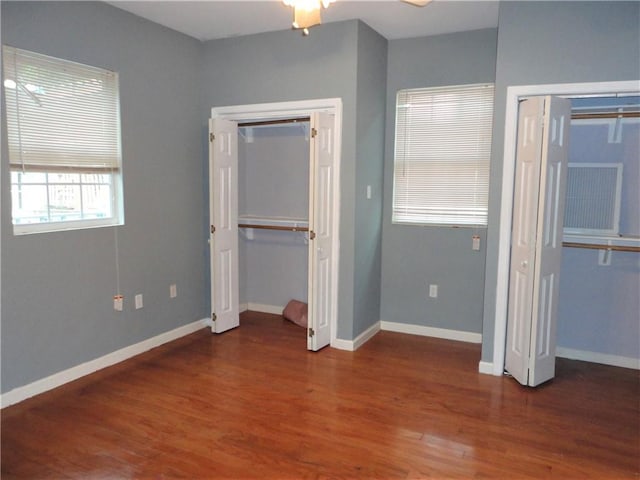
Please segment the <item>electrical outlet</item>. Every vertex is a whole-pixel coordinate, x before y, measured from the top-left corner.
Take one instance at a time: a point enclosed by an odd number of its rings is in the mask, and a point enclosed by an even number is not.
[[[472,250],[477,251],[481,250],[480,249],[480,236],[478,235],[473,235],[472,238]]]
[[[123,299],[124,299],[123,295],[114,295],[113,298],[113,306],[114,310],[118,311],[122,311],[123,309]]]
[[[143,308],[143,296],[142,294],[139,294],[135,295],[135,307],[136,309],[140,309]]]
[[[429,287],[429,297],[432,298],[437,298],[438,296],[438,285],[436,284],[430,284]]]
[[[171,284],[169,289],[170,293],[170,298],[176,298],[177,296],[177,288],[176,284]]]

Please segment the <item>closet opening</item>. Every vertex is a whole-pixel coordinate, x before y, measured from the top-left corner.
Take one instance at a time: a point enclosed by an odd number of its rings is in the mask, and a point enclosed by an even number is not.
[[[291,300],[308,305],[306,332],[308,349],[316,351],[336,341],[337,325],[339,254],[339,187],[342,103],[340,99],[322,99],[306,101],[223,107],[213,108],[210,123],[210,223],[212,332],[219,333],[240,326],[239,313],[245,310],[279,314]]]
[[[238,123],[238,194],[239,260],[239,292],[240,312],[247,310],[281,315],[290,301],[300,308],[308,303],[309,215],[310,211],[309,190],[310,157],[309,152],[309,117],[245,122]],[[288,319],[306,328],[308,324],[308,312],[298,311],[296,316],[286,315]],[[301,329],[301,335],[306,335],[305,331]]]
[[[498,261],[495,326],[492,364],[480,364],[480,372],[503,375],[506,346],[509,267],[513,209],[518,110],[522,99],[544,95],[553,95],[570,99],[572,104],[569,158],[570,180],[566,198],[561,284],[559,295],[560,316],[558,340],[565,345],[553,349],[554,356],[559,356],[637,369],[637,346],[625,338],[637,338],[637,325],[624,323],[633,316],[626,313],[637,311],[637,307],[622,305],[612,300],[621,294],[620,288],[627,289],[637,285],[637,255],[640,243],[637,219],[629,209],[637,211],[637,202],[630,201],[629,196],[637,198],[637,163],[628,154],[638,142],[638,81],[579,84],[516,86],[507,88],[507,101]],[[615,304],[616,313],[601,311],[602,306]],[[585,332],[599,332],[593,339],[585,339]],[[607,299],[594,309],[594,298]],[[604,290],[612,285],[618,286],[605,296]],[[600,353],[605,347],[617,353]],[[614,326],[610,322],[618,320],[623,323]],[[620,195],[628,197],[620,202]]]

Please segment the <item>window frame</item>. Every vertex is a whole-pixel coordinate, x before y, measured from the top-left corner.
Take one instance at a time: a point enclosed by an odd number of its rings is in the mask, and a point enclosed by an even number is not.
[[[396,95],[394,142],[393,175],[391,220],[393,225],[431,226],[461,228],[486,228],[488,223],[488,201],[492,137],[493,131],[493,114],[495,98],[495,83],[481,83],[448,86],[404,89],[398,91]],[[465,197],[461,196],[451,199],[429,212],[424,211],[428,208],[425,201],[413,204],[407,198],[415,194],[415,190],[407,191],[403,204],[397,205],[401,195],[398,191],[400,181],[398,175],[399,167],[406,168],[407,156],[411,157],[413,143],[407,148],[406,143],[415,140],[414,133],[405,131],[399,134],[399,128],[407,128],[407,117],[418,114],[419,106],[415,108],[415,113],[409,111],[411,106],[410,99],[413,94],[445,98],[459,93],[458,98],[475,91],[481,96],[490,93],[490,100],[482,106],[490,112],[482,117],[487,121],[477,128],[482,129],[486,134],[482,144],[484,148],[482,161],[484,165],[482,169],[478,170],[478,160],[474,157],[466,161],[467,166],[461,165],[468,177],[475,176],[474,187],[480,186],[483,190],[479,193],[485,199],[478,211],[478,201],[465,203]],[[432,161],[413,161],[412,168],[427,170],[437,168],[437,163],[445,163],[452,158],[445,156]],[[435,118],[425,119],[429,115],[436,116],[437,102],[431,104],[425,103],[427,107],[423,117],[419,117],[415,123],[435,122]],[[407,181],[404,188],[415,189],[418,182]],[[453,108],[459,110],[465,107],[458,99],[458,103],[453,104]],[[475,163],[475,171],[473,175],[469,175],[470,168],[469,163]],[[456,164],[451,164],[449,175],[455,175]],[[479,170],[483,181],[477,184]],[[463,114],[455,111],[448,118]],[[411,211],[412,206],[415,210],[422,210],[421,214]],[[429,174],[425,172],[421,178],[427,179]],[[405,108],[407,113],[402,113],[399,108]],[[430,187],[433,193],[438,188]],[[405,145],[398,146],[404,140]],[[406,99],[408,103],[401,103]],[[415,147],[416,151],[421,147]]]
[[[122,147],[119,76],[117,72],[17,48],[3,44],[3,92],[5,96],[5,117],[9,147],[9,183],[11,199],[11,218],[14,235],[34,234],[124,225],[124,208],[122,172]],[[46,214],[42,218],[52,219],[50,195],[53,185],[78,185],[77,200],[81,206],[80,210],[73,210],[70,216],[87,215],[84,207],[87,197],[81,180],[83,174],[108,175],[108,182],[91,183],[108,187],[108,207],[103,210],[108,216],[97,218],[86,218],[30,223],[15,223],[21,217],[14,217],[14,187],[20,183],[14,181],[14,172],[45,174],[45,181],[30,184],[46,190]],[[63,133],[58,144],[73,145],[73,148],[61,148],[56,145],[47,150],[50,140],[44,134],[40,145],[40,129],[44,125],[50,126],[57,132],[59,128]],[[53,95],[41,113],[35,110],[40,107],[23,108],[25,95],[32,97],[45,96],[33,99],[39,105]],[[75,97],[69,106],[63,103],[63,114],[59,119],[50,112],[62,105],[61,96],[70,91]],[[78,182],[57,182],[50,179],[50,174],[76,174]],[[37,157],[31,157],[28,148],[14,141],[17,134],[20,141],[27,137]],[[85,149],[84,137],[90,140],[99,139],[98,148],[103,145],[110,150],[94,150],[95,141]],[[64,119],[80,117],[81,126],[75,127],[71,121]],[[104,93],[95,94],[95,85],[100,85]],[[105,163],[100,160],[91,160],[102,153]],[[42,91],[31,90],[34,85],[41,85]],[[36,77],[42,82],[32,81],[30,86],[26,81]],[[75,85],[91,85],[82,91]],[[68,83],[55,83],[61,81],[62,75]],[[101,136],[85,137],[96,132]],[[72,141],[74,137],[80,140],[76,143]],[[15,149],[18,145],[26,149]],[[107,199],[103,197],[105,208]]]
[[[122,209],[117,200],[119,194],[122,199],[121,190],[121,176],[119,172],[101,172],[101,174],[110,176],[110,204],[112,215],[108,217],[98,218],[86,218],[75,220],[53,221],[34,223],[13,223],[14,235],[21,235],[39,233],[47,233],[61,231],[95,228],[122,225],[123,221],[114,224],[114,218],[123,219],[123,214]],[[32,185],[39,185],[48,188],[53,185],[78,185],[82,196],[82,187],[90,185],[104,185],[104,183],[85,183],[81,181],[77,183],[51,182],[47,178],[47,182],[37,183],[25,183],[27,186]],[[10,178],[11,193],[12,219],[13,222],[13,197],[14,193],[13,188],[15,182]],[[41,173],[47,175],[60,173],[60,171],[29,171],[29,173]],[[63,172],[81,176],[87,173],[99,173],[97,172],[73,171],[69,172]],[[17,170],[11,170],[10,175],[15,172]]]

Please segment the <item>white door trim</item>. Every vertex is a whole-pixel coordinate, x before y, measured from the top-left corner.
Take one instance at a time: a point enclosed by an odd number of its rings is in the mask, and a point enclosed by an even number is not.
[[[336,343],[338,304],[339,259],[340,193],[341,138],[342,126],[342,98],[327,98],[296,101],[213,107],[211,111],[211,118],[222,118],[239,122],[245,121],[265,119],[283,118],[299,116],[309,116],[314,112],[326,112],[334,115],[335,123],[334,143],[335,147],[335,167],[333,171],[333,182],[336,187],[333,190],[333,230],[334,234],[332,247],[333,255],[331,266],[333,276],[330,302],[331,320],[330,329],[331,347]]]
[[[320,99],[271,103],[214,107],[212,110],[212,118],[221,117],[237,121],[243,121],[293,116],[310,114],[311,112],[322,111],[335,114],[337,119],[341,120],[342,112],[342,100],[339,98],[329,98],[327,99]]]
[[[631,81],[578,83],[568,84],[556,84],[513,86],[507,88],[501,199],[499,226],[497,279],[495,307],[493,360],[492,371],[493,375],[502,375],[504,370],[506,332],[507,326],[508,290],[509,282],[509,264],[512,220],[515,167],[515,160],[517,136],[518,102],[522,97],[548,95],[571,97],[604,96],[609,94],[624,93],[631,93],[640,91],[640,79]],[[482,370],[486,373],[486,364]]]

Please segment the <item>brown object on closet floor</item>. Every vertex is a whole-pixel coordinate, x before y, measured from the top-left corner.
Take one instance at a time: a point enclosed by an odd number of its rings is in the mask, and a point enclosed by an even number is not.
[[[307,328],[308,326],[308,306],[306,303],[295,300],[290,300],[284,309],[283,314],[282,314],[284,318],[302,327]]]

